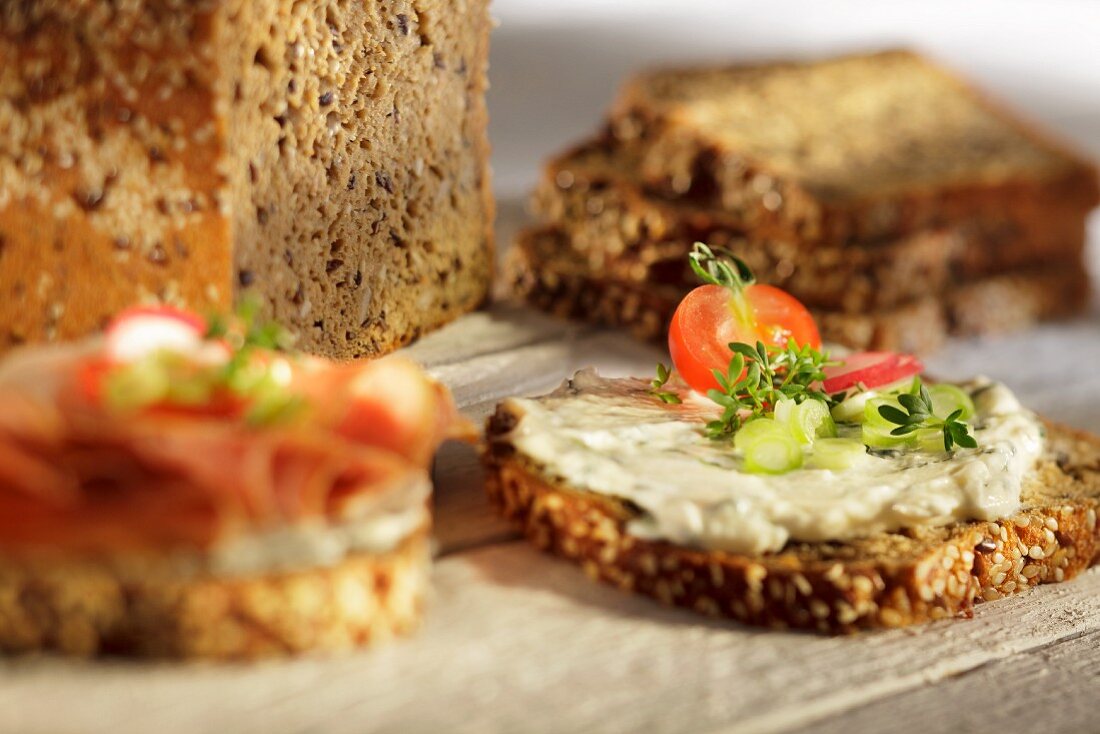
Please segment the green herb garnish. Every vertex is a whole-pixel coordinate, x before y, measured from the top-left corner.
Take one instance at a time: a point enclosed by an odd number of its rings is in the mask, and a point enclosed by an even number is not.
[[[288,369],[283,358],[272,359],[260,353],[287,350],[293,344],[290,335],[279,325],[258,320],[259,303],[249,298],[243,302],[234,318],[216,314],[208,318],[204,341],[224,343],[228,348],[228,359],[223,363],[210,364],[194,361],[186,355],[167,350],[156,351],[132,363],[118,366],[106,375],[104,382],[104,398],[113,409],[126,412],[161,404],[185,407],[201,406],[228,394],[242,403],[243,418],[248,425],[259,426],[288,422],[299,416],[307,406],[303,400],[286,389],[286,376],[278,371]]]
[[[707,397],[723,408],[722,416],[706,425],[706,435],[716,439],[725,438],[736,432],[746,419],[769,415],[781,399],[790,399],[796,404],[813,398],[831,406],[830,396],[814,386],[824,379],[824,367],[829,364],[828,355],[807,345],[799,346],[791,340],[786,347],[769,347],[758,341],[754,347],[746,343],[735,342],[728,345],[733,355],[725,372],[715,369],[713,373],[721,389],[708,390]]]
[[[945,451],[951,451],[954,445],[969,448],[977,448],[977,442],[969,432],[969,426],[959,418],[963,415],[963,409],[956,409],[943,419],[935,415],[933,409],[932,396],[917,377],[911,390],[898,396],[898,402],[904,407],[905,411],[891,405],[879,406],[879,414],[886,420],[898,426],[889,433],[894,436],[904,436],[922,429],[942,432]]]
[[[704,283],[721,286],[728,289],[732,296],[730,303],[740,324],[750,325],[755,323],[755,318],[744,295],[744,289],[755,283],[755,276],[747,264],[731,252],[723,248],[713,248],[701,242],[695,242],[689,257],[689,262],[692,269]]]
[[[680,398],[676,393],[662,389],[669,380],[671,376],[671,370],[662,363],[658,363],[656,369],[656,378],[651,381],[650,393],[663,402],[667,404],[679,404],[682,402]]]

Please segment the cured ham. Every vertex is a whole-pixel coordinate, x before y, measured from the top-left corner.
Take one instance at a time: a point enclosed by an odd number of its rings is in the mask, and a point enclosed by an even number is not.
[[[413,362],[395,357],[345,366],[254,347],[244,357],[263,379],[252,392],[216,381],[231,371],[211,358],[210,341],[197,337],[200,321],[183,320],[195,333],[179,336],[180,313],[172,312],[173,329],[164,349],[173,350],[171,366],[193,355],[201,372],[201,401],[180,400],[151,391],[147,400],[108,400],[120,390],[109,382],[119,370],[146,370],[142,359],[161,359],[162,354],[115,343],[111,354],[101,346],[14,355],[0,370],[0,540],[4,551],[38,548],[94,552],[173,547],[204,548],[234,533],[268,530],[307,521],[345,522],[376,498],[422,481],[431,457],[442,440],[469,432],[444,388],[430,380]],[[131,333],[156,338],[156,312],[142,310],[140,327],[108,329],[108,334]],[[256,406],[273,397],[281,419],[264,422],[256,418]],[[226,365],[235,357],[232,349],[221,348]]]

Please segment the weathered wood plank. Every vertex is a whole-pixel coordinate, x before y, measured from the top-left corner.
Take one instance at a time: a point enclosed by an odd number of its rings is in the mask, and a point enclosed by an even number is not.
[[[499,302],[484,310],[467,315],[401,350],[400,353],[417,361],[429,368],[455,364],[504,351],[552,341],[568,341],[580,333],[591,332],[592,328],[558,319],[512,303]]]
[[[978,668],[970,673],[875,702],[808,728],[815,734],[889,731],[893,734],[923,734],[940,731],[994,732],[1020,730],[1023,722],[1029,722],[1028,729],[1036,729],[1041,718],[1041,730],[1053,732],[1085,732],[1097,730],[1097,697],[1100,693],[1100,632],[1091,632],[1033,649]]]
[[[713,731],[786,732],[889,696],[898,696],[1057,641],[1100,633],[1100,573],[1092,572],[1070,584],[980,607],[975,619],[939,623],[926,628],[839,638],[751,630],[673,609],[587,581],[577,569],[517,543],[484,548],[440,561],[436,575],[436,597],[420,635],[370,652],[333,660],[307,660],[247,667],[67,663],[52,659],[0,663],[0,731],[64,733],[94,728],[116,732],[238,731],[417,732],[630,732]],[[972,689],[947,687],[940,708],[973,706]],[[1067,697],[1093,701],[1095,688],[1067,679]]]

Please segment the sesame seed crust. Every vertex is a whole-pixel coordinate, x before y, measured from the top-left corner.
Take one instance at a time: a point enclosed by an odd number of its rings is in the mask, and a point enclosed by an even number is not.
[[[695,549],[631,536],[626,526],[638,511],[613,497],[567,486],[516,452],[507,435],[518,419],[501,407],[489,422],[484,459],[487,493],[502,515],[516,522],[536,547],[580,564],[591,578],[674,605],[758,626],[811,630],[833,634],[910,625],[948,617],[969,617],[975,602],[995,600],[1035,585],[1071,579],[1100,557],[1100,526],[1096,523],[1100,494],[1100,439],[1063,427],[1047,424],[1049,453],[1024,491],[1022,512],[997,522],[971,522],[833,543],[791,543],[780,552],[753,556]],[[1042,557],[1029,555],[1037,546]]]
[[[240,660],[287,655],[309,651],[339,651],[377,642],[412,630],[418,624],[428,584],[430,560],[429,530],[423,527],[389,553],[353,555],[333,566],[257,577],[222,577],[184,573],[167,557],[126,556],[108,559],[50,557],[18,560],[9,557],[0,561],[0,652],[19,653],[50,650],[78,657],[107,653],[164,658]]]

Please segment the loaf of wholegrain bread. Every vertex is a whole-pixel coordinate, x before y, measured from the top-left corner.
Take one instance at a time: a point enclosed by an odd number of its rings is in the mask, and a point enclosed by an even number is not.
[[[745,227],[783,226],[807,241],[843,242],[896,236],[930,226],[995,216],[1007,210],[1059,202],[1081,210],[1091,209],[1100,199],[1095,168],[1070,150],[1031,128],[928,60],[907,51],[895,51],[817,61],[663,70],[637,75],[624,86],[612,110],[610,128],[619,144],[637,148],[639,174],[647,185],[667,196],[702,203],[721,210]]]
[[[1080,261],[1008,271],[955,284],[943,293],[933,293],[884,309],[851,312],[811,307],[824,340],[855,348],[927,353],[941,346],[948,334],[975,336],[1000,333],[1029,326],[1042,319],[1063,317],[1080,312],[1088,302],[1091,284]],[[562,317],[625,328],[640,339],[664,342],[671,317],[682,298],[699,283],[693,274],[674,260],[660,278],[611,277],[605,268],[593,268],[589,261],[570,250],[559,231],[535,229],[521,235],[509,254],[506,273],[515,293],[532,306]]]
[[[998,520],[961,522],[942,527],[919,527],[834,542],[789,542],[778,552],[753,555],[695,548],[632,534],[628,525],[641,514],[636,506],[613,495],[567,484],[552,469],[539,464],[517,447],[512,434],[524,417],[517,403],[506,400],[489,420],[484,458],[489,496],[505,517],[515,521],[536,546],[576,563],[593,579],[712,616],[730,618],[753,625],[837,633],[914,624],[942,618],[969,615],[975,602],[996,600],[1041,584],[1068,580],[1100,559],[1100,476],[1097,472],[1100,439],[1062,426],[1046,424],[1046,451],[1022,488],[1020,512]],[[638,400],[652,401],[648,380],[623,380]]]
[[[341,357],[383,353],[477,305],[486,297],[492,262],[485,101],[489,22],[486,0],[372,0],[351,4],[328,0],[208,0],[167,4],[146,0],[123,4],[46,0],[2,5],[0,16],[0,348],[27,341],[71,337],[97,328],[113,313],[134,301],[162,301],[202,309],[225,308],[245,291],[257,294],[267,314],[296,331],[303,348]]]

